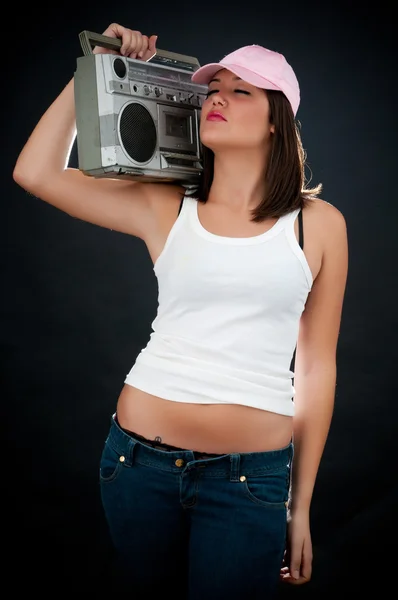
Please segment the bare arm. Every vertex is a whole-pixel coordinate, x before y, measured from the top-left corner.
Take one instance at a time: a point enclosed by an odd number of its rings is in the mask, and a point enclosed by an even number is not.
[[[291,493],[288,517],[287,544],[281,576],[286,583],[303,584],[311,579],[313,554],[310,527],[310,507],[318,470],[332,419],[335,396],[336,372],[336,354],[348,268],[348,246],[346,224],[343,216],[334,206],[324,203],[322,210],[325,224],[323,242],[322,265],[308,298],[305,309],[301,317],[295,364],[295,413],[293,421],[294,454],[291,485]]]
[[[293,422],[294,430],[295,453],[292,477],[292,511],[309,511],[312,496],[318,470],[332,419],[335,396],[336,374],[336,354],[348,269],[348,246],[346,224],[343,216],[334,206],[324,203],[324,218],[326,223],[322,266],[311,291],[301,318],[295,367],[296,411]]]
[[[112,179],[96,179],[68,166],[70,154],[76,135],[76,125],[74,95],[74,83],[72,79],[43,115],[23,148],[14,167],[13,178],[25,190],[76,218],[145,239],[154,224],[155,215],[154,208],[157,202],[176,197],[180,194],[182,188],[168,184],[135,182]],[[114,24],[105,31],[108,36],[112,31],[115,37],[122,37],[126,56],[142,50],[145,58],[145,52],[154,53],[147,37]]]

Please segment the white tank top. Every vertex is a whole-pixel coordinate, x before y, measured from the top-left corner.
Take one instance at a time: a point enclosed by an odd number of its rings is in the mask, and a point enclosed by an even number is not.
[[[281,217],[269,231],[253,237],[233,238],[212,234],[203,227],[198,216],[196,198],[185,197],[181,211],[170,232],[164,247],[154,266],[154,270],[158,283],[158,313],[152,324],[152,332],[148,344],[139,354],[124,382],[151,394],[171,401],[202,404],[240,404],[285,415],[293,415],[295,391],[292,380],[294,375],[290,367],[297,341],[300,318],[313,283],[312,275],[304,254],[295,236],[294,223],[300,208]]]

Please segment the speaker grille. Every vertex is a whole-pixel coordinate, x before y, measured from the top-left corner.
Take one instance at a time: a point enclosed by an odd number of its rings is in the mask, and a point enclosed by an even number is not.
[[[126,152],[133,161],[141,163],[148,162],[152,157],[156,148],[157,134],[155,125],[152,117],[148,110],[143,105],[136,103],[130,103],[124,107],[120,117],[120,135],[122,143]]]

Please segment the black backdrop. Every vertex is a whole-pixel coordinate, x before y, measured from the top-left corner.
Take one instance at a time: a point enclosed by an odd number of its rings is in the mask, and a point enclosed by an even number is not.
[[[338,373],[335,413],[315,489],[311,514],[314,558],[312,582],[301,588],[281,587],[281,597],[319,598],[319,594],[381,593],[394,575],[396,547],[397,472],[395,450],[398,411],[393,391],[396,360],[397,306],[396,258],[398,249],[395,181],[397,157],[396,66],[392,4],[328,3],[271,3],[224,5],[206,0],[201,2],[93,4],[76,3],[32,7],[32,15],[26,16],[13,6],[14,19],[3,23],[3,104],[2,151],[4,174],[1,199],[3,216],[1,360],[2,404],[2,515],[5,576],[12,572],[13,591],[106,590],[113,556],[99,500],[98,460],[123,380],[140,349],[146,344],[156,310],[157,288],[150,260],[141,241],[78,221],[26,193],[12,181],[12,169],[21,147],[40,116],[73,74],[77,57],[82,54],[77,34],[84,29],[100,32],[113,20],[148,34],[159,34],[158,47],[197,56],[201,64],[216,60],[241,45],[258,43],[284,53],[295,69],[301,84],[302,104],[298,114],[314,183],[324,183],[323,198],[341,210],[347,221],[350,252],[349,274],[338,349]],[[72,150],[71,165],[76,166],[76,150]]]

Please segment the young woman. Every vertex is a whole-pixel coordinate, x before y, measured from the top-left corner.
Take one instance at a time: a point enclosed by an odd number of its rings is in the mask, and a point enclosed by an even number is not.
[[[332,417],[336,379],[336,352],[348,267],[347,231],[344,217],[338,209],[318,197],[322,186],[307,189],[304,176],[305,156],[295,118],[300,100],[299,86],[293,70],[282,55],[255,45],[240,48],[216,63],[199,68],[192,79],[208,85],[208,96],[203,105],[200,126],[204,172],[195,195],[187,195],[183,185],[95,179],[67,166],[70,150],[75,138],[73,78],[39,121],[15,164],[14,179],[22,188],[74,217],[141,238],[147,246],[159,284],[159,306],[150,341],[127,374],[101,458],[100,477],[103,507],[128,590],[153,598],[160,590],[172,592],[173,598],[220,600],[271,598],[280,580],[298,585],[311,579],[312,557],[310,507],[316,477]],[[121,55],[146,60],[155,52],[156,39],[112,23],[103,34],[122,39]]]

